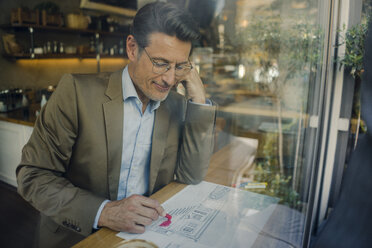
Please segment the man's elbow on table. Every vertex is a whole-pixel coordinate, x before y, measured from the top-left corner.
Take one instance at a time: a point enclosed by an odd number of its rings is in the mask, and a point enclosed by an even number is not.
[[[178,171],[176,174],[176,181],[185,184],[189,184],[194,185],[198,184],[204,180],[208,167],[206,169],[201,172],[197,173],[192,171],[186,172],[188,171]]]

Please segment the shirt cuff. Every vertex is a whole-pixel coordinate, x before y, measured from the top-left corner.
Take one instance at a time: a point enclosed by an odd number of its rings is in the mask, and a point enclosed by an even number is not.
[[[109,202],[110,202],[110,200],[106,200],[102,202],[97,212],[93,226],[94,229],[99,229],[98,224],[99,219],[102,211],[105,205]]]
[[[198,105],[207,106],[212,106],[213,105],[210,99],[209,100],[207,97],[206,102],[205,104],[200,103],[196,103],[191,100],[189,100],[190,103]]]

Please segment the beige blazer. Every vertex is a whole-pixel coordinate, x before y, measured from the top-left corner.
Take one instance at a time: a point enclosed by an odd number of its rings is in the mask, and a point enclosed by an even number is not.
[[[22,196],[44,215],[52,219],[55,223],[84,236],[91,234],[95,216],[100,205],[104,199],[116,200],[118,191],[119,175],[121,163],[123,122],[123,99],[121,77],[121,71],[110,74],[86,75],[65,75],[60,81],[56,90],[40,113],[29,141],[23,149],[21,162],[17,169],[18,191]],[[168,97],[156,111],[150,165],[149,194],[153,193],[175,179],[183,183],[192,184],[200,182],[206,173],[213,148],[213,136],[216,110],[215,106],[205,106],[187,103],[184,97],[172,91]]]

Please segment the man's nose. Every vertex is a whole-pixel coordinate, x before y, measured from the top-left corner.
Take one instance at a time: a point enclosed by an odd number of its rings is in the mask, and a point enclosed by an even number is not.
[[[173,86],[175,84],[176,80],[175,72],[175,68],[172,66],[169,70],[162,74],[162,80],[166,82],[168,85]]]

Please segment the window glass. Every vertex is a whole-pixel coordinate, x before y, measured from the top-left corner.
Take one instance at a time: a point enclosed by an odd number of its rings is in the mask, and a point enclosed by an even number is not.
[[[278,199],[279,204],[256,242],[264,245],[269,235],[278,243],[301,247],[304,230],[306,210],[308,205],[308,193],[311,168],[305,167],[312,163],[306,161],[304,149],[308,148],[305,134],[309,127],[310,112],[314,107],[314,95],[318,94],[315,90],[319,88],[323,50],[324,29],[320,14],[326,8],[317,0],[238,0],[196,1],[189,0],[188,7],[202,28],[202,39],[193,51],[191,60],[197,68],[205,84],[208,97],[219,105],[218,112],[214,154],[212,158],[206,180],[269,196]]]

